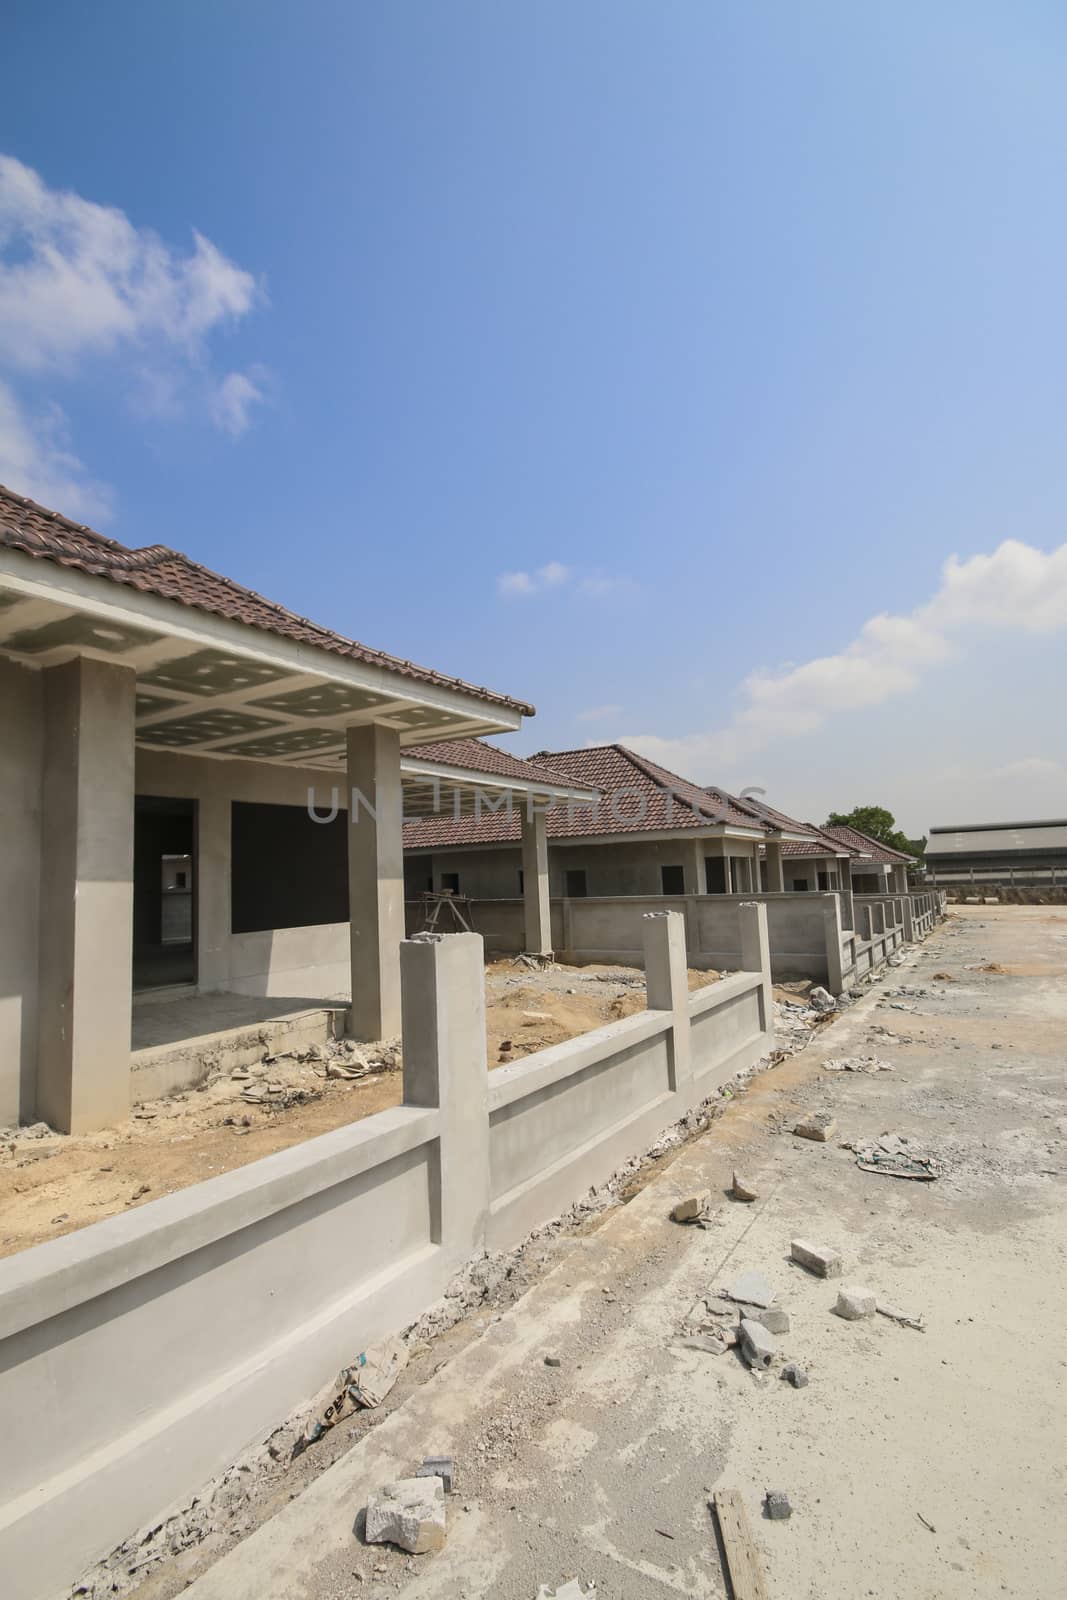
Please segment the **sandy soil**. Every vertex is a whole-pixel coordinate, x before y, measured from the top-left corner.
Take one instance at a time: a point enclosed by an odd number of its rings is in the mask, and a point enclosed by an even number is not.
[[[294,1056],[271,1057],[242,1077],[223,1076],[193,1090],[141,1106],[124,1123],[89,1135],[71,1136],[15,1130],[0,1131],[0,1257],[62,1235],[396,1105],[403,1093],[396,1045],[361,1047],[367,1061],[383,1067],[353,1081],[324,1077],[325,1064]],[[491,1068],[589,1031],[645,1008],[644,977],[631,969],[597,966],[534,971],[500,960],[487,967],[487,1048]],[[245,1098],[248,1089],[269,1084],[279,1089],[258,1105]],[[694,989],[718,977],[714,972],[692,972],[689,985]]]

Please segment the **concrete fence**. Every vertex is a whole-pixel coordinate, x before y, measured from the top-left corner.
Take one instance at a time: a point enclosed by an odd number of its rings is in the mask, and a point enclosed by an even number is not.
[[[767,1053],[774,1029],[765,907],[742,903],[734,908],[742,971],[691,995],[688,990],[683,916],[641,913],[639,949],[647,975],[649,1010],[487,1073],[482,938],[468,934],[430,936],[403,944],[404,1104],[0,1262],[0,1415],[5,1420],[0,1472],[0,1562],[5,1600],[51,1600],[90,1563],[147,1522],[160,1519],[313,1394],[367,1344],[406,1325],[441,1296],[456,1268],[486,1247],[506,1247],[580,1197],[733,1074]]]
[[[908,895],[854,896],[827,892],[790,892],[755,896],[683,895],[668,897],[621,896],[555,899],[551,904],[553,948],[562,962],[643,965],[641,920],[652,911],[674,910],[684,919],[688,966],[700,969],[734,969],[742,965],[740,908],[754,902],[765,906],[772,977],[777,980],[807,977],[839,994],[859,978],[879,968],[902,943],[924,936],[933,922],[933,906],[915,913],[911,903],[933,897]],[[484,936],[489,954],[515,954],[525,947],[522,900],[472,900],[473,923]],[[416,927],[422,908],[414,902],[408,906],[409,927]]]

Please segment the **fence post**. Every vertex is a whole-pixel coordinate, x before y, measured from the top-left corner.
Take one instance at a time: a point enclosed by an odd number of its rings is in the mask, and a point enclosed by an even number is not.
[[[904,937],[906,942],[911,943],[915,942],[914,915],[913,901],[909,893],[901,901],[904,926]]]
[[[672,1091],[687,1098],[692,1080],[685,919],[683,913],[667,911],[642,914],[642,933],[645,965],[647,1006],[652,1009],[672,1012],[672,1044],[670,1054],[670,1086]]]
[[[400,944],[403,1042],[403,1100],[406,1105],[437,1108],[440,1114],[435,1239],[458,1263],[484,1248],[490,1198],[488,1085],[485,1015],[483,939],[476,933],[421,934]]]
[[[844,991],[844,972],[842,954],[842,934],[840,902],[836,893],[824,899],[822,907],[828,990],[836,997]]]
[[[738,908],[740,932],[742,970],[761,973],[760,1008],[762,1032],[770,1036],[774,1035],[774,1013],[766,905],[761,902],[743,902]]]

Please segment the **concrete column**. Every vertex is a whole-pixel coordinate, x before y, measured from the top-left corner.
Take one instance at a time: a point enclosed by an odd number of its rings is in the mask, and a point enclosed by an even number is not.
[[[767,893],[781,893],[785,892],[782,846],[780,842],[768,841],[766,845],[766,855],[768,879],[767,884]]]
[[[200,992],[225,992],[230,984],[231,914],[231,802],[227,794],[203,794],[197,803],[195,868],[197,877],[197,981]]]
[[[39,975],[40,1023],[36,1107],[38,1116],[63,1132],[79,1133],[108,1125],[128,1115],[131,1035],[134,777],[134,672],[126,667],[80,658],[45,672]]]
[[[761,973],[760,1008],[762,1031],[770,1036],[774,1035],[774,1015],[770,956],[766,905],[762,902],[745,902],[738,907],[740,930],[741,954],[741,970]]]
[[[735,892],[733,883],[732,862],[731,856],[724,850],[723,860],[724,864],[724,891],[727,895],[731,895]]]
[[[542,810],[535,809],[532,816],[524,803],[521,807],[521,846],[523,881],[525,951],[530,954],[548,957],[552,956],[552,942],[546,816]]]
[[[915,942],[914,918],[912,901],[910,896],[905,895],[901,902],[901,908],[905,941],[910,943]]]
[[[842,952],[843,931],[841,922],[839,897],[835,894],[821,902],[822,907],[827,973],[827,987],[834,996],[840,995],[844,988],[844,964]]]
[[[684,892],[688,895],[703,894],[707,892],[707,882],[705,864],[705,845],[703,839],[683,844],[683,860]]]
[[[658,912],[643,915],[642,930],[645,966],[647,1005],[650,1010],[671,1011],[673,1019],[669,1069],[671,1090],[687,1095],[692,1078],[685,927],[683,915],[677,912]]]
[[[348,868],[352,993],[351,1028],[355,1038],[370,1040],[395,1037],[401,1032],[400,944],[404,936],[402,813],[399,733],[395,730],[377,724],[347,729],[347,772],[349,791]]]
[[[402,981],[403,1044],[403,1104],[440,1109],[437,1190],[434,1200],[434,1238],[457,1263],[484,1248],[490,1199],[488,1079],[484,991],[484,949],[480,934],[421,934],[398,946]]]

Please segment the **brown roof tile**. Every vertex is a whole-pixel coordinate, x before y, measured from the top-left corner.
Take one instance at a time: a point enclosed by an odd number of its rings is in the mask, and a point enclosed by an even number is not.
[[[889,863],[913,864],[916,858],[891,848],[853,828],[845,825],[827,825],[822,831],[831,838],[842,841],[853,852],[871,859],[875,862],[884,864]]]
[[[531,784],[537,783],[565,788],[575,786],[573,780],[544,764],[517,757],[480,739],[468,738],[407,747],[403,753],[404,759],[443,765],[500,778],[508,778]]]
[[[476,686],[362,644],[316,624],[191,560],[185,555],[161,545],[132,549],[20,496],[0,484],[0,544],[23,553],[189,607],[340,656],[381,667],[416,682],[454,690],[529,717],[534,714],[533,706],[480,686]]]

